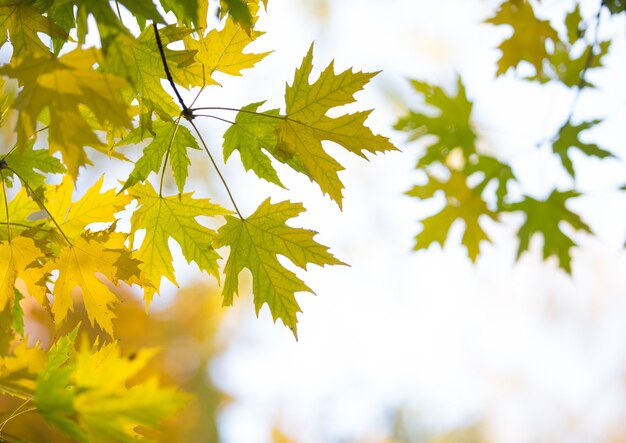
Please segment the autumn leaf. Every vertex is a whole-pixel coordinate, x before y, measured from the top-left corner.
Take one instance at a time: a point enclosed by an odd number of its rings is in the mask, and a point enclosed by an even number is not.
[[[63,39],[68,39],[68,33],[51,19],[34,6],[22,3],[14,2],[2,2],[6,4],[0,6],[0,47],[6,42],[8,37],[13,48],[13,57],[19,58],[23,58],[31,54],[39,54],[48,55],[50,51],[49,47],[40,39],[39,34],[45,34],[52,38]]]
[[[105,282],[97,277],[101,274],[112,283],[117,284],[120,271],[117,265],[122,255],[129,254],[124,247],[126,236],[120,233],[113,233],[106,235],[86,235],[74,240],[72,244],[65,246],[53,263],[53,267],[58,270],[58,276],[53,289],[54,301],[51,309],[56,325],[61,325],[67,315],[68,311],[73,310],[73,292],[80,287],[84,304],[91,324],[97,323],[104,331],[113,336],[112,320],[115,316],[111,308],[118,301],[117,297],[110,291]]]
[[[471,122],[472,103],[467,97],[465,87],[460,77],[457,77],[456,94],[449,94],[440,87],[432,85],[426,82],[415,80],[410,81],[414,90],[423,96],[428,109],[423,112],[410,111],[407,115],[399,119],[393,128],[409,133],[409,140],[417,140],[424,136],[431,135],[437,137],[436,141],[427,143],[425,153],[420,158],[416,167],[420,168],[435,162],[446,163],[448,157],[453,150],[460,147],[464,161],[476,152],[475,143],[477,138]]]
[[[36,381],[38,373],[43,369],[46,361],[46,352],[37,346],[33,346],[29,347],[27,341],[23,340],[13,348],[11,354],[0,357],[0,393],[6,394],[26,400],[31,398],[36,388]]]
[[[129,188],[138,183],[146,180],[151,172],[159,172],[164,155],[168,156],[179,192],[183,192],[185,183],[188,176],[188,169],[190,162],[187,152],[188,148],[200,150],[196,140],[187,128],[179,124],[179,121],[173,122],[167,122],[155,121],[152,126],[153,133],[147,136],[152,138],[152,142],[144,149],[143,154],[135,164],[134,168],[121,190]],[[136,128],[120,141],[117,145],[136,144],[142,140],[142,128]]]
[[[71,178],[67,175],[60,185],[50,187],[47,193],[48,202],[46,208],[50,215],[58,224],[53,226],[60,227],[64,235],[71,240],[78,238],[85,230],[87,226],[93,223],[113,223],[116,219],[114,214],[120,211],[132,200],[130,196],[118,193],[113,188],[101,193],[104,175],[78,200],[73,203],[72,199],[74,188]]]
[[[518,231],[519,245],[517,253],[518,260],[524,251],[528,250],[531,237],[538,233],[542,235],[544,240],[543,249],[543,259],[553,256],[557,257],[560,267],[568,273],[571,273],[571,259],[570,250],[576,243],[561,229],[560,224],[565,223],[571,226],[575,231],[592,232],[588,225],[583,222],[579,215],[567,209],[565,205],[568,199],[578,197],[579,193],[572,191],[563,192],[554,190],[546,200],[537,200],[526,195],[523,200],[511,205],[510,211],[522,211],[526,216],[526,220]]]
[[[0,311],[7,305],[13,306],[14,296],[14,286],[17,278],[21,279],[25,284],[29,292],[39,303],[43,303],[46,292],[46,282],[45,280],[47,273],[42,264],[45,263],[46,259],[44,252],[36,246],[32,238],[22,236],[18,236],[6,242],[0,242]]]
[[[319,266],[344,264],[328,252],[328,248],[312,240],[316,232],[286,225],[286,221],[297,216],[305,210],[302,205],[285,201],[273,205],[267,198],[251,216],[244,219],[228,216],[225,224],[219,230],[215,242],[216,247],[230,246],[230,253],[224,270],[226,277],[223,290],[224,305],[232,305],[234,295],[238,293],[238,275],[245,267],[252,273],[254,301],[257,314],[263,305],[267,303],[274,320],[280,319],[297,336],[297,313],[301,311],[295,297],[295,292],[314,292],[291,271],[285,268],[277,259],[277,255],[284,256],[301,269],[306,269],[308,262]]]
[[[526,0],[511,0],[502,3],[496,14],[485,22],[497,25],[509,25],[512,29],[512,35],[501,43],[499,47],[502,54],[498,62],[497,77],[503,74],[511,68],[515,68],[523,61],[530,63],[538,75],[543,71],[543,61],[549,57],[547,50],[547,41],[555,42],[559,40],[558,35],[547,20],[541,20],[537,18],[530,2]]]
[[[197,40],[188,35],[184,40],[187,49],[197,51],[196,58],[196,63],[188,69],[198,71],[196,78],[203,79],[203,83],[195,86],[202,86],[219,83],[213,79],[213,75],[216,71],[235,76],[241,76],[241,70],[254,67],[256,63],[264,58],[270,52],[258,53],[244,53],[246,47],[264,33],[257,31],[251,31],[247,32],[238,25],[230,15],[226,20],[224,26],[221,30],[213,29],[205,36]]]
[[[584,154],[590,156],[601,158],[614,157],[610,152],[600,148],[596,143],[585,143],[580,140],[580,133],[597,125],[602,120],[593,120],[574,125],[572,125],[569,121],[560,129],[557,137],[552,146],[553,152],[558,155],[564,167],[571,176],[575,178],[575,171],[569,152],[571,148],[576,148]]]
[[[121,78],[94,70],[92,66],[100,61],[100,53],[96,48],[84,49],[78,48],[60,57],[46,56],[34,56],[22,59],[12,66],[5,65],[0,68],[0,72],[18,80],[22,88],[13,106],[19,113],[17,129],[20,145],[25,146],[27,142],[37,132],[37,121],[46,109],[49,116],[48,140],[52,152],[58,151],[62,153],[64,162],[73,178],[77,177],[79,167],[90,163],[83,147],[88,146],[97,147],[103,145],[80,112],[79,106],[87,106],[94,114],[99,121],[109,123],[115,126],[130,126],[128,106],[117,93],[127,83]]]
[[[167,277],[172,283],[177,284],[172,263],[172,257],[168,243],[170,238],[174,239],[180,246],[184,256],[188,262],[194,261],[199,268],[217,277],[219,273],[217,262],[219,256],[212,246],[212,242],[215,235],[214,231],[198,223],[195,217],[204,216],[213,217],[232,213],[206,199],[194,199],[191,192],[175,196],[163,197],[156,193],[150,182],[139,184],[129,190],[130,194],[137,199],[139,207],[133,214],[131,221],[133,234],[145,228],[145,236],[138,251],[133,255],[143,262],[143,270],[155,287],[145,288],[144,297],[148,306],[154,294],[159,292],[161,277]]]
[[[438,243],[443,247],[448,237],[449,230],[455,221],[461,220],[466,224],[461,243],[466,246],[470,259],[475,262],[480,252],[480,245],[483,240],[490,241],[478,220],[484,215],[496,221],[496,214],[490,210],[478,191],[468,186],[466,180],[466,176],[460,172],[452,170],[447,181],[440,180],[429,174],[427,184],[414,187],[406,194],[421,199],[433,198],[439,191],[443,191],[446,203],[443,209],[434,215],[421,220],[423,227],[421,232],[417,235],[414,250],[428,249],[432,243]]]
[[[136,431],[137,426],[157,427],[163,418],[177,412],[187,401],[187,397],[173,388],[159,388],[156,378],[152,377],[132,386],[128,386],[129,379],[142,370],[157,351],[156,349],[140,349],[132,359],[121,356],[118,343],[103,345],[98,351],[85,346],[77,353],[76,362],[75,381],[77,394],[73,400],[78,422],[86,435],[86,441],[95,443],[126,442],[136,441],[142,436]]]
[[[46,420],[54,424],[78,441],[85,442],[127,442],[136,441],[142,437],[135,429],[139,426],[157,428],[163,418],[174,413],[186,403],[188,397],[171,388],[161,388],[154,377],[130,387],[128,381],[144,368],[155,353],[156,349],[142,349],[132,358],[121,356],[119,344],[115,342],[93,349],[89,346],[83,346],[77,353],[74,349],[76,330],[62,338],[51,349],[44,369],[37,379],[35,403]]]

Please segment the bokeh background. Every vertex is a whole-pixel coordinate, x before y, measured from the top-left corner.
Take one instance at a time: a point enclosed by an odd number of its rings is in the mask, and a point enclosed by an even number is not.
[[[413,253],[414,236],[421,229],[418,220],[435,212],[442,201],[421,202],[403,193],[426,177],[413,168],[424,146],[391,129],[395,120],[418,101],[407,83],[411,77],[452,88],[459,73],[474,104],[473,120],[480,137],[479,148],[511,163],[530,196],[545,197],[555,186],[572,184],[548,149],[534,146],[554,133],[571,110],[573,92],[555,85],[538,86],[508,75],[495,79],[497,46],[507,32],[483,23],[496,9],[500,1],[472,0],[272,0],[257,25],[268,33],[253,43],[255,51],[275,51],[241,78],[220,77],[223,87],[208,88],[197,103],[207,106],[240,106],[266,99],[269,107],[280,107],[285,87],[311,43],[315,41],[314,64],[320,70],[334,58],[337,70],[382,71],[358,97],[357,109],[375,109],[367,123],[377,132],[389,136],[402,152],[372,157],[368,163],[328,144],[327,148],[347,169],[340,175],[346,186],[343,212],[304,177],[275,164],[290,191],[280,190],[245,172],[235,155],[222,168],[243,213],[251,213],[266,196],[303,202],[308,211],[295,222],[320,232],[316,238],[350,267],[312,268],[300,274],[317,295],[299,295],[301,309],[298,343],[287,328],[274,324],[266,307],[256,316],[250,296],[242,295],[231,309],[221,308],[218,283],[185,262],[177,246],[173,245],[181,290],[164,281],[162,295],[152,303],[149,318],[131,288],[124,288],[116,331],[126,352],[147,345],[165,346],[153,367],[168,381],[200,395],[158,438],[169,442],[282,443],[547,442],[626,442],[626,303],[626,194],[617,190],[626,180],[626,56],[625,13],[603,21],[600,34],[615,40],[602,68],[591,73],[598,89],[582,93],[574,114],[580,119],[604,117],[604,124],[588,136],[617,157],[601,161],[576,158],[577,188],[586,195],[573,204],[596,235],[577,235],[570,277],[554,261],[541,259],[541,238],[535,238],[529,251],[516,261],[516,230],[524,220],[512,215],[499,224],[483,221],[493,241],[474,265],[459,245],[463,227],[455,225],[446,246]],[[198,196],[209,196],[227,205],[225,190],[202,156],[193,161],[191,175]],[[224,124],[207,120],[200,123],[212,150],[219,155]],[[576,2],[568,0],[543,0],[542,13],[559,20]],[[52,325],[34,305],[26,310],[41,330],[31,330],[34,337],[53,333]],[[580,1],[583,16],[594,15],[601,3],[596,0]],[[21,428],[35,432],[25,416],[7,424],[7,430]],[[109,184],[132,170],[130,165],[109,180]],[[104,158],[94,176],[111,166]],[[79,311],[67,328],[82,317]],[[3,412],[15,406],[2,404]],[[92,183],[93,176],[80,179]]]

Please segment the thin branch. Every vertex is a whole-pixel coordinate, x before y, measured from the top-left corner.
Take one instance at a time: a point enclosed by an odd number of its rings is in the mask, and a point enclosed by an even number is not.
[[[564,126],[568,124],[571,120],[582,91],[586,85],[586,75],[593,62],[595,56],[594,51],[598,43],[599,38],[598,38],[601,19],[602,5],[601,5],[595,17],[595,27],[593,40],[588,48],[588,53],[585,62],[585,64],[580,74],[580,78],[578,83],[576,86],[576,90],[570,110]]]
[[[161,174],[159,192],[159,196],[162,197],[162,193],[164,180],[165,171],[169,157],[172,145],[177,132],[180,125],[180,121],[183,114],[181,114],[176,121],[174,129],[172,136],[169,141],[166,153]]]
[[[182,108],[184,116],[185,115],[189,114],[189,108],[185,104],[174,82],[165,57],[164,49],[159,33],[156,23],[153,20],[153,28],[155,33],[156,41],[161,57],[164,69],[168,80],[175,93]]]
[[[32,197],[38,204],[48,215],[61,234],[62,236],[69,246],[73,246],[73,244],[66,235],[56,220],[39,197],[28,183],[23,177],[10,167],[4,168],[10,171],[17,176],[29,192]]]
[[[194,129],[201,143],[216,171],[226,190],[236,212],[241,220],[245,220],[241,213],[237,205],[229,187],[213,157],[200,132],[195,124],[191,120],[190,123]]]

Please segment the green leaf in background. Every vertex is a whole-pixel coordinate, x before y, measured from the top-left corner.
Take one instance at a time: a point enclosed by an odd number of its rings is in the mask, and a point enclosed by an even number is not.
[[[517,253],[518,260],[524,251],[528,250],[531,238],[537,233],[542,235],[544,240],[543,249],[543,259],[553,256],[557,257],[559,266],[568,273],[571,273],[571,261],[570,248],[576,244],[561,228],[560,224],[565,223],[575,230],[589,233],[593,233],[589,226],[583,222],[579,215],[566,208],[567,199],[578,197],[579,193],[572,191],[561,192],[554,190],[546,200],[537,200],[526,195],[521,202],[511,204],[510,211],[522,211],[527,218],[518,231],[519,245]]]
[[[412,80],[411,84],[416,92],[422,95],[427,108],[424,112],[411,111],[405,116],[398,120],[393,128],[409,133],[409,140],[416,140],[428,135],[437,137],[436,141],[428,142],[425,154],[419,158],[417,169],[437,162],[446,163],[449,154],[456,148],[460,148],[465,160],[476,152],[475,143],[477,137],[471,123],[472,102],[467,98],[465,87],[460,77],[458,77],[456,95],[449,94],[440,87],[422,81]]]
[[[569,121],[560,129],[557,137],[552,146],[553,152],[558,155],[564,167],[571,176],[575,178],[575,170],[569,152],[570,148],[576,148],[586,155],[601,158],[614,157],[610,152],[600,148],[596,143],[585,143],[580,140],[580,133],[598,124],[602,120],[592,120],[576,125],[572,125]]]
[[[462,243],[467,249],[469,257],[474,262],[480,253],[480,243],[484,240],[489,241],[489,238],[478,221],[483,215],[495,220],[497,215],[490,210],[478,191],[469,187],[465,175],[457,171],[450,171],[450,178],[446,181],[440,180],[429,174],[427,184],[414,186],[406,195],[424,199],[434,198],[438,192],[442,191],[445,197],[445,206],[441,211],[422,220],[423,229],[416,237],[416,243],[413,250],[420,250],[429,248],[431,244],[438,243],[443,247],[447,239],[450,228],[455,221],[462,220],[465,225]]]

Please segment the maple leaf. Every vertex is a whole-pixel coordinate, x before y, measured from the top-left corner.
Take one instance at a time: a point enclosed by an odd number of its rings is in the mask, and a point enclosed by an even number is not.
[[[161,388],[154,377],[128,388],[128,381],[144,368],[157,351],[156,349],[140,349],[132,359],[121,356],[118,343],[113,342],[95,351],[86,346],[77,354],[75,375],[77,394],[74,399],[74,405],[80,426],[85,431],[87,441],[97,443],[120,442],[133,442],[142,436],[134,430],[138,426],[157,427],[163,418],[174,413],[187,403],[187,396],[171,388]]]
[[[68,239],[72,240],[79,237],[88,225],[98,222],[104,223],[116,221],[114,214],[120,211],[132,200],[130,196],[118,193],[113,189],[101,193],[104,175],[77,201],[72,202],[72,196],[74,188],[71,178],[67,175],[59,186],[50,186],[47,193],[48,201],[46,208]]]
[[[472,157],[466,166],[464,172],[469,176],[476,173],[480,173],[484,176],[480,182],[473,189],[480,194],[491,181],[497,181],[497,187],[495,192],[497,200],[497,208],[501,210],[504,206],[504,198],[507,193],[507,188],[508,182],[516,180],[515,176],[510,166],[497,160],[496,158],[485,155],[477,155]]]
[[[0,209],[0,226],[4,226],[0,230],[0,239],[4,240],[10,238],[11,234],[20,234],[23,230],[31,228],[36,222],[29,219],[29,216],[40,209],[37,205],[28,195],[25,188],[21,188],[12,200],[8,202],[8,206],[6,210]],[[0,208],[4,208],[6,203],[4,193],[0,193]],[[7,213],[10,215],[7,220]]]
[[[437,162],[445,163],[447,158],[454,149],[460,148],[465,160],[476,152],[475,143],[477,137],[471,123],[472,102],[467,98],[465,87],[460,77],[457,77],[457,90],[455,95],[448,94],[441,88],[422,81],[412,80],[411,84],[415,90],[423,96],[425,103],[429,106],[428,114],[411,111],[394,125],[394,129],[410,132],[409,140],[416,140],[427,135],[433,135],[437,137],[436,141],[428,144],[425,154],[421,157],[418,163],[418,168]]]
[[[0,159],[6,164],[5,173],[7,178],[11,177],[16,174],[24,179],[32,189],[36,189],[45,183],[46,174],[63,173],[67,170],[60,161],[55,157],[51,155],[49,149],[34,149],[34,140],[23,149],[15,149]]]
[[[250,32],[256,21],[257,17],[256,15],[259,8],[259,0],[220,0],[220,12],[222,17],[227,14],[243,29],[247,32]],[[266,9],[268,0],[261,0]]]
[[[517,255],[518,260],[524,251],[528,250],[531,237],[537,233],[541,233],[544,239],[543,252],[544,260],[551,256],[556,256],[560,267],[571,274],[571,263],[570,248],[576,244],[570,237],[561,230],[560,224],[564,222],[568,224],[575,230],[591,233],[589,226],[583,222],[579,215],[567,209],[565,204],[568,199],[578,197],[579,193],[572,191],[561,192],[554,190],[547,199],[542,201],[526,196],[522,201],[512,204],[510,208],[511,211],[522,211],[526,216],[526,220],[518,231],[519,244]]]
[[[14,287],[16,279],[19,278],[25,283],[29,292],[39,303],[43,303],[46,292],[47,291],[45,278],[47,274],[41,263],[46,261],[45,254],[35,244],[32,238],[22,236],[18,236],[6,242],[0,242],[0,310],[4,309],[7,305],[13,306],[14,302]]]
[[[172,12],[177,17],[178,21],[188,25],[196,25],[196,27],[201,29],[206,27],[206,19],[208,4],[208,2],[206,2],[195,0],[160,0],[161,5],[166,12]]]
[[[115,126],[130,126],[130,119],[127,105],[118,94],[118,90],[127,84],[122,78],[94,70],[92,66],[100,61],[99,51],[94,48],[86,49],[78,48],[60,57],[33,56],[23,59],[11,66],[0,66],[0,73],[17,79],[23,87],[12,106],[20,112],[17,127],[19,143],[24,146],[29,138],[35,135],[37,121],[44,110],[48,110],[49,118],[48,140],[52,151],[60,151],[72,177],[77,177],[79,167],[89,163],[83,147],[88,146],[97,147],[103,145],[81,114],[79,106],[87,106],[101,122],[107,122]]]
[[[22,3],[16,3],[12,4],[5,4],[0,6],[0,47],[6,42],[7,33],[13,48],[13,57],[22,58],[30,54],[36,53],[48,55],[50,50],[37,34],[42,33],[46,34],[52,38],[62,39],[67,40],[69,36],[67,32],[53,21],[50,17],[43,15],[36,7]]]
[[[194,199],[191,192],[175,196],[163,197],[156,193],[150,182],[139,184],[129,190],[130,194],[138,200],[139,207],[133,214],[131,221],[133,234],[142,229],[147,231],[139,249],[134,255],[143,262],[143,270],[155,287],[145,289],[144,296],[148,305],[154,294],[160,290],[160,281],[162,276],[168,278],[172,283],[176,284],[170,249],[168,242],[171,237],[180,245],[183,254],[188,262],[195,261],[199,268],[217,277],[219,273],[217,262],[219,256],[211,245],[216,232],[196,222],[196,217],[203,216],[211,217],[230,214],[231,212],[205,199]]]
[[[278,118],[258,118],[257,109],[265,102],[258,102],[243,107],[237,115],[234,123],[224,134],[223,154],[225,162],[235,150],[239,151],[241,161],[246,170],[251,170],[256,173],[258,177],[283,187],[276,171],[272,165],[270,159],[261,149],[265,149],[272,154],[278,142],[276,131],[279,122],[278,117],[280,113],[278,109],[263,112],[263,115],[276,117]]]
[[[236,24],[234,18],[228,17],[225,22],[224,26],[221,30],[213,29],[207,35],[196,40],[188,36],[184,40],[187,49],[197,51],[196,58],[197,63],[189,68],[198,71],[196,77],[203,80],[202,84],[195,85],[203,87],[207,84],[220,84],[212,78],[215,71],[235,76],[241,76],[241,70],[254,67],[256,63],[264,58],[270,52],[258,53],[244,53],[245,48],[263,33],[258,31],[246,31]]]
[[[6,394],[26,400],[32,398],[32,394],[35,390],[37,374],[43,369],[46,361],[46,352],[37,346],[28,347],[28,342],[23,340],[14,347],[10,355],[0,356],[0,392]]]
[[[305,174],[313,181],[341,207],[343,185],[337,173],[344,168],[322,148],[322,140],[335,142],[351,152],[365,158],[364,150],[372,153],[396,150],[386,137],[375,135],[364,123],[371,111],[357,112],[332,118],[325,115],[330,109],[354,102],[353,95],[364,87],[377,73],[354,72],[350,69],[338,74],[334,74],[334,63],[330,64],[313,84],[308,83],[312,68],[313,44],[309,50],[296,74],[292,85],[286,87],[286,116],[282,116],[276,125],[277,143],[275,147],[264,146],[276,159]],[[276,119],[274,112],[250,114],[249,110],[256,106],[252,104],[244,108],[244,112],[256,117],[250,119],[238,116],[236,123],[239,127],[239,131],[255,133],[266,124],[257,122],[262,119]]]
[[[496,221],[496,214],[489,209],[481,196],[479,191],[468,186],[466,182],[466,176],[460,172],[452,170],[448,181],[442,181],[428,174],[428,182],[424,185],[415,186],[406,194],[421,199],[433,198],[437,192],[441,191],[445,194],[446,202],[444,207],[439,213],[421,220],[423,227],[422,231],[417,235],[414,250],[426,249],[433,243],[438,243],[443,247],[447,239],[450,228],[456,220],[462,220],[466,226],[462,239],[462,244],[466,246],[470,259],[475,262],[480,252],[480,243],[484,240],[491,241],[480,225],[479,218],[484,215]]]
[[[301,311],[295,297],[296,292],[314,292],[291,271],[285,268],[277,259],[277,255],[282,255],[300,268],[305,269],[308,263],[320,265],[340,265],[344,264],[328,252],[328,248],[314,241],[315,231],[286,226],[286,221],[297,216],[305,210],[302,205],[285,201],[272,205],[268,197],[251,216],[243,219],[231,216],[226,217],[226,223],[219,230],[215,242],[216,247],[230,246],[230,253],[224,271],[226,277],[223,290],[224,305],[232,305],[234,294],[238,293],[238,275],[245,268],[249,269],[253,278],[254,305],[257,313],[266,302],[274,320],[280,319],[297,336],[297,313]]]
[[[496,76],[500,76],[511,68],[516,68],[519,63],[525,61],[533,65],[538,75],[543,71],[543,61],[549,57],[546,46],[547,41],[558,42],[558,35],[547,20],[541,20],[536,17],[532,5],[526,0],[509,0],[501,5],[494,17],[490,18],[485,22],[497,25],[510,25],[513,31],[512,36],[502,42],[499,47],[502,53],[501,57],[498,62]]]
[[[162,86],[161,79],[166,78],[165,70],[152,26],[146,27],[137,38],[124,34],[118,34],[109,46],[104,64],[107,70],[126,79],[134,88],[138,96],[143,116],[156,111],[163,120],[169,120],[180,113],[180,109],[171,96]],[[163,44],[163,50],[168,62],[168,67],[174,82],[186,88],[192,85],[202,84],[202,75],[196,70],[187,69],[194,61],[196,50],[171,50],[167,45],[181,40],[193,31],[176,25],[171,25],[159,29],[159,34]],[[144,117],[150,124],[151,118]]]
[[[152,142],[144,149],[143,154],[136,163],[133,170],[124,184],[122,190],[129,188],[138,183],[146,180],[151,172],[158,172],[161,166],[164,154],[168,153],[173,173],[179,192],[183,192],[184,187],[188,174],[188,168],[190,164],[187,148],[200,150],[196,140],[188,129],[177,122],[167,122],[155,121],[152,126]],[[134,143],[139,143],[142,139],[142,128],[136,128],[120,141],[117,145],[124,145]]]
[[[592,120],[576,125],[572,125],[569,121],[560,129],[557,137],[552,146],[553,152],[558,155],[564,167],[572,177],[575,177],[575,172],[571,158],[569,156],[569,149],[576,148],[586,155],[601,158],[614,157],[610,152],[602,149],[596,144],[585,143],[580,140],[580,133],[598,124],[602,120]]]
[[[59,271],[53,290],[54,300],[51,310],[56,324],[61,325],[69,310],[73,310],[73,300],[72,296],[76,288],[80,288],[84,304],[91,324],[98,323],[104,331],[113,336],[112,320],[115,316],[111,308],[118,300],[103,281],[97,277],[100,273],[111,282],[117,284],[119,271],[118,265],[121,256],[129,253],[124,247],[126,235],[118,233],[109,233],[105,235],[83,235],[61,250],[60,254],[51,266]]]
[[[95,349],[84,345],[79,352],[74,352],[73,345],[78,328],[62,338],[51,349],[44,369],[37,379],[35,404],[46,420],[55,425],[80,442],[130,442],[142,437],[134,429],[139,426],[157,427],[165,416],[173,414],[186,403],[188,397],[170,388],[160,388],[154,377],[128,388],[128,381],[142,370],[155,353],[156,349],[142,349],[131,359],[122,356],[117,341]]]

